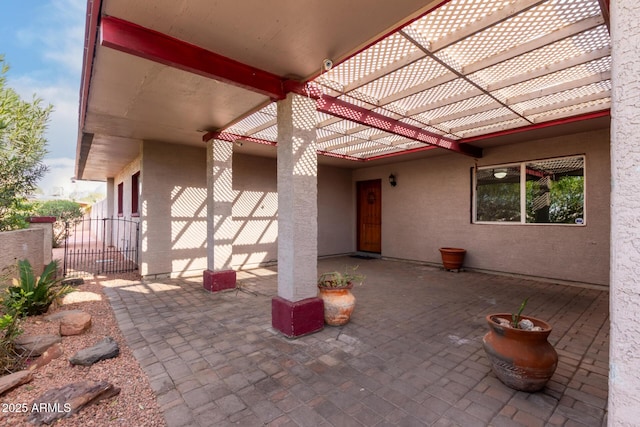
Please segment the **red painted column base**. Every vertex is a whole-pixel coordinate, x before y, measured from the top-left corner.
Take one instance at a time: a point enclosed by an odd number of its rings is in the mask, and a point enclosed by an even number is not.
[[[290,301],[278,296],[272,299],[272,326],[287,337],[294,338],[320,331],[324,328],[324,304],[321,298],[314,297],[294,302]]]
[[[216,292],[228,289],[232,289],[236,287],[236,271],[232,270],[218,271],[205,270],[203,273],[203,287],[204,289],[212,292]]]

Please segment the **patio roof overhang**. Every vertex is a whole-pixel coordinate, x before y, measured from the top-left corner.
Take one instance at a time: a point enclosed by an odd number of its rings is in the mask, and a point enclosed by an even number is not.
[[[205,1],[179,6],[168,0],[158,1],[153,8],[120,0],[89,0],[77,161],[77,178],[105,180],[138,155],[141,140],[197,145],[214,136],[256,142],[255,147],[274,145],[277,138],[275,102],[291,91],[316,98],[318,108],[318,153],[334,158],[368,161],[417,152],[449,150],[473,157],[482,157],[481,147],[471,144],[501,135],[608,116],[610,105],[610,40],[607,26],[608,4],[607,0],[433,1],[428,4],[411,0],[389,3],[323,1],[316,4],[265,5],[261,2],[226,2],[212,10]],[[253,154],[265,153],[264,149],[242,149]],[[324,65],[325,58],[334,62],[331,68]]]

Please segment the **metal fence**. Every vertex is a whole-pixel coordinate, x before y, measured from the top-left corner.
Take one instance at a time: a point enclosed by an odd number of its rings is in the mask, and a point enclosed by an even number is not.
[[[65,224],[64,258],[63,263],[63,276],[68,277],[79,277],[136,271],[138,270],[139,222],[118,218],[109,218],[97,219],[89,218],[79,221]]]

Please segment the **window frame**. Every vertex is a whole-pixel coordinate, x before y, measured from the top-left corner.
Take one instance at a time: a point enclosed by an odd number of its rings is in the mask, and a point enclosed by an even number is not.
[[[140,215],[139,203],[140,187],[140,171],[138,171],[132,175],[131,196],[131,213],[132,217],[139,217]]]
[[[471,224],[487,225],[538,226],[560,226],[583,227],[587,225],[587,157],[585,153],[576,154],[520,161],[500,164],[494,164],[483,166],[476,165],[472,170]],[[581,156],[583,163],[583,202],[582,223],[545,223],[527,222],[527,216],[526,165],[530,163],[540,162],[573,158]],[[506,168],[519,166],[520,172],[520,221],[477,221],[477,191],[478,187],[477,180],[477,172],[481,170]]]
[[[118,217],[122,217],[123,215],[123,203],[124,187],[124,183],[120,182],[117,187],[117,213]]]

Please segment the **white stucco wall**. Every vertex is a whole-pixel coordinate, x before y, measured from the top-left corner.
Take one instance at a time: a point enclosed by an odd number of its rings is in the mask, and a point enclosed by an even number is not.
[[[440,263],[439,247],[447,246],[462,247],[468,250],[465,267],[604,285],[608,284],[609,258],[609,132],[605,129],[598,131],[484,149],[484,158],[478,160],[478,166],[515,162],[576,154],[586,154],[586,226],[491,224],[471,224],[471,170],[474,166],[474,159],[461,155],[451,154],[375,167],[361,168],[354,173],[354,181],[382,178],[382,255],[388,257]],[[390,187],[387,177],[394,172],[399,184],[395,187]]]
[[[640,199],[638,191],[640,180],[640,122],[637,117],[640,96],[640,4],[634,0],[611,1],[612,75],[612,107],[611,146],[612,172],[611,193],[612,218],[611,237],[611,281],[610,314],[611,323],[610,340],[609,406],[608,426],[638,426],[640,415],[640,280]]]

